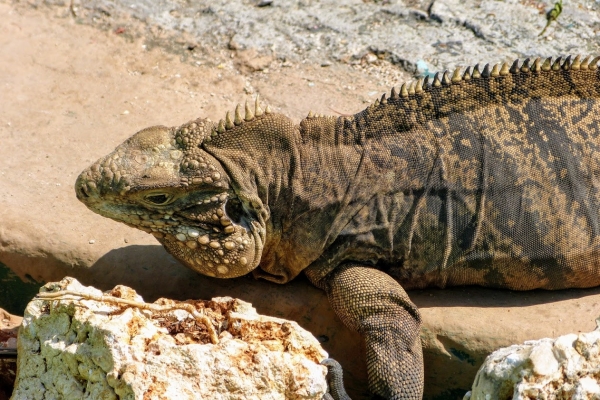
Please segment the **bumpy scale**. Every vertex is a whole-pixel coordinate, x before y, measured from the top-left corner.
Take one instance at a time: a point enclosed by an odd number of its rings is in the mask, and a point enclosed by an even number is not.
[[[77,196],[93,211],[153,234],[177,260],[205,275],[226,278],[253,272],[255,276],[283,284],[303,271],[314,284],[326,291],[334,309],[344,322],[361,333],[366,342],[370,390],[389,399],[416,399],[422,397],[423,371],[419,337],[420,315],[402,288],[472,284],[518,290],[600,286],[600,58],[569,58],[561,58],[470,67],[401,86],[352,117],[319,116],[311,112],[300,124],[259,105],[240,107],[217,123],[201,118],[176,128],[158,127],[143,129],[82,173],[76,183]],[[332,393],[343,398],[343,390]]]

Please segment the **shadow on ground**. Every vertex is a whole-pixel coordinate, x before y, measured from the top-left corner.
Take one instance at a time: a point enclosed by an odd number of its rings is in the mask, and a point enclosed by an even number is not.
[[[285,285],[256,280],[250,276],[223,280],[203,276],[181,265],[159,245],[132,245],[109,251],[89,268],[64,268],[63,272],[74,277],[84,284],[107,290],[119,284],[132,287],[148,301],[153,301],[160,297],[179,299],[206,299],[219,296],[233,296],[252,303],[259,313],[294,320],[317,336],[330,356],[339,360],[345,367],[345,382],[354,399],[368,398],[367,391],[364,347],[359,335],[345,328],[331,309],[324,293],[311,285],[303,276]],[[445,324],[436,317],[427,317],[432,313],[442,313],[450,319],[458,312],[481,313],[503,313],[511,309],[526,309],[537,306],[560,308],[560,302],[600,295],[600,288],[553,291],[541,290],[522,292],[474,287],[457,287],[445,289],[414,290],[408,293],[424,315],[424,328],[422,337],[433,336],[436,343],[424,343],[424,355],[426,366],[426,398],[440,400],[461,399],[479,366],[489,350],[483,349],[474,350],[459,333],[438,331]],[[0,263],[0,306],[15,314],[22,315],[22,310],[43,283],[33,281],[23,282],[4,265]],[[462,371],[460,377],[451,371],[443,371],[450,366]],[[436,387],[428,386],[428,382],[436,382]]]

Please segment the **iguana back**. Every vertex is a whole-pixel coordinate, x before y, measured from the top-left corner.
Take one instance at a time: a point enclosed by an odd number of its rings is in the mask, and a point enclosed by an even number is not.
[[[309,170],[325,174],[328,182],[343,183],[340,191],[347,197],[335,199],[339,232],[328,232],[329,242],[317,247],[324,251],[310,268],[321,277],[343,261],[357,261],[376,266],[397,279],[405,288],[471,284],[516,289],[586,287],[600,285],[600,225],[600,76],[598,69],[558,59],[553,63],[515,64],[512,69],[486,66],[482,73],[467,71],[463,77],[437,77],[418,94],[406,87],[351,118],[340,118],[335,121],[334,146],[309,144],[301,157]],[[313,198],[332,191],[305,182],[301,196]],[[300,132],[305,139],[326,121],[305,119]],[[324,169],[343,169],[348,182],[333,178]],[[299,236],[308,226],[296,228]]]

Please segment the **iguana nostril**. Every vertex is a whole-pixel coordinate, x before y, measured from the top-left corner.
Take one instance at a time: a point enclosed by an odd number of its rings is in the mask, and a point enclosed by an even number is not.
[[[78,193],[80,198],[89,198],[90,196],[87,191],[86,188],[85,184],[80,184],[77,189]]]

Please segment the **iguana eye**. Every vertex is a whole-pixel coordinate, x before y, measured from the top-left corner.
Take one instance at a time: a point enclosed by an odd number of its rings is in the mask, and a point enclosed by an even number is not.
[[[146,202],[151,203],[155,205],[165,205],[171,202],[173,198],[173,196],[169,194],[159,193],[158,194],[154,194],[145,196],[144,199]]]

